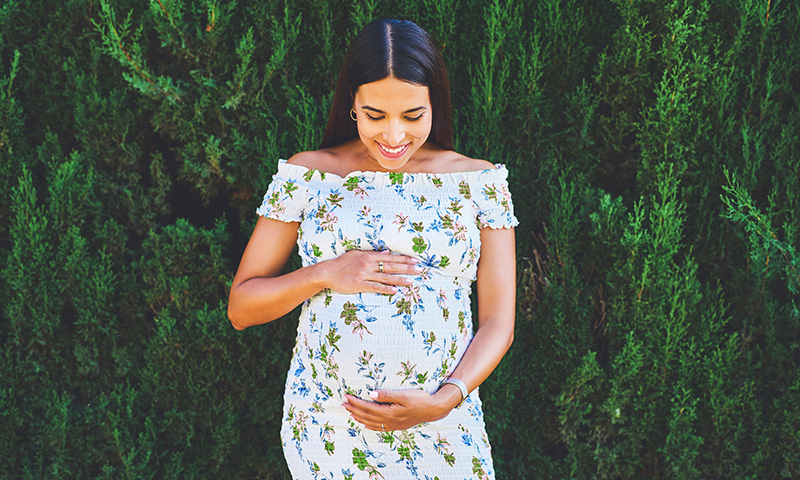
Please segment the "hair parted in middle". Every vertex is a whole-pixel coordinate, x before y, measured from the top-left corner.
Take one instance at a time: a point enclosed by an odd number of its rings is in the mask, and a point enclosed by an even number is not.
[[[334,147],[358,136],[356,124],[348,117],[356,91],[362,85],[390,77],[409,83],[428,87],[432,113],[432,127],[429,140],[448,150],[453,148],[452,116],[449,81],[442,56],[431,36],[419,26],[410,21],[388,19],[372,21],[356,36],[345,57],[338,79],[323,139],[320,148]]]

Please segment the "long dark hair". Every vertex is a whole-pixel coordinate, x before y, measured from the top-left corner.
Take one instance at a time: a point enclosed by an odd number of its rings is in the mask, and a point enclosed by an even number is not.
[[[432,128],[429,139],[448,150],[453,148],[452,118],[449,83],[443,59],[431,36],[423,29],[411,21],[391,20],[373,20],[355,38],[345,58],[339,75],[321,148],[333,147],[358,136],[356,125],[349,115],[358,86],[391,77],[414,84],[428,87],[432,111]]]

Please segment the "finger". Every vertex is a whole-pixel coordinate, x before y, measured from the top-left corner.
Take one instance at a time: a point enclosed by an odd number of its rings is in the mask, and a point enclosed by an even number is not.
[[[378,281],[371,281],[366,284],[371,287],[371,289],[365,290],[380,294],[393,295],[399,292],[399,289],[395,286],[391,284],[385,284]]]
[[[372,421],[384,421],[392,415],[395,404],[387,403],[376,403],[372,401],[366,401],[349,395],[345,395],[347,402],[341,405],[352,414],[358,416],[361,420]]]
[[[397,404],[401,405],[405,403],[406,397],[403,392],[399,392],[387,390],[374,390],[369,393],[370,399],[380,404]]]
[[[413,263],[402,263],[394,262],[388,263],[384,262],[384,273],[389,273],[397,275],[416,275],[421,273],[424,269],[417,264]]]
[[[387,285],[402,286],[408,286],[413,284],[413,279],[403,276],[397,274],[387,273],[379,273],[375,275],[375,281],[379,283]]]
[[[374,414],[369,411],[359,408],[351,404],[346,405],[348,406],[342,405],[350,414],[351,419],[366,426],[373,428],[382,424],[387,425],[392,423],[391,418],[385,415],[378,415]]]
[[[379,252],[373,252],[371,253],[373,260],[377,262],[382,261],[386,264],[388,263],[405,264],[412,265],[416,264],[420,261],[415,257],[403,254],[396,254],[389,251],[383,251]]]

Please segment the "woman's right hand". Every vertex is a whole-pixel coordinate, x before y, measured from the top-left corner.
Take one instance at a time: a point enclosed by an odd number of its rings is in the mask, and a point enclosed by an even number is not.
[[[411,279],[402,275],[415,275],[421,272],[422,268],[418,266],[416,258],[405,255],[393,254],[388,251],[379,252],[375,251],[350,250],[337,258],[320,262],[317,266],[322,277],[322,284],[327,288],[340,293],[350,293],[371,292],[383,294],[392,294],[397,292],[397,287],[412,285]],[[383,266],[383,274],[381,270],[381,261]]]
[[[234,328],[241,329],[270,322],[283,316],[302,303],[325,289],[346,293],[372,292],[386,294],[396,293],[395,288],[410,285],[412,281],[406,275],[417,275],[422,269],[416,265],[416,258],[404,255],[394,255],[388,251],[381,252],[352,250],[334,259],[323,261],[283,274],[283,268],[296,245],[299,223],[289,223],[260,217],[246,248],[231,287],[228,309],[228,314]],[[383,274],[380,270],[380,262],[383,262]]]

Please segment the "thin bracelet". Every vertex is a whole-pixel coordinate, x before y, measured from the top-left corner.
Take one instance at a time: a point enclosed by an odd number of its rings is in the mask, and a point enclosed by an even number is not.
[[[462,399],[455,408],[459,408],[465,401],[469,394],[469,390],[463,381],[457,378],[450,377],[444,381],[443,381],[441,385],[447,384],[451,384],[457,387],[460,391],[462,395]]]

